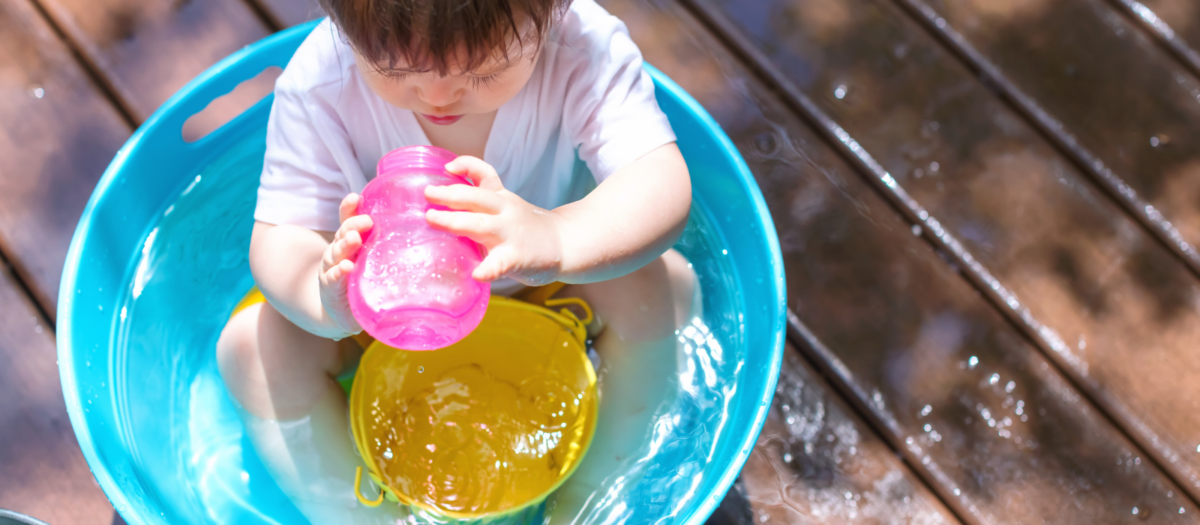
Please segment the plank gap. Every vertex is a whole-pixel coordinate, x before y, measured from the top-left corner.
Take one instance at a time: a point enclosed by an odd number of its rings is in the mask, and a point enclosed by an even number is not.
[[[274,13],[258,0],[244,0],[247,6],[259,19],[268,29],[272,34],[288,27],[283,21],[277,18]]]
[[[6,250],[0,247],[0,264],[8,274],[11,280],[34,308],[37,312],[40,318],[52,331],[56,331],[56,325],[55,318],[37,298],[27,281],[28,276],[24,274],[23,268],[13,263],[11,258],[7,255]]]

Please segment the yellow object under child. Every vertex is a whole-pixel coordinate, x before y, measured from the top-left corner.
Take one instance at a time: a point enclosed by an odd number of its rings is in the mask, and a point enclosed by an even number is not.
[[[496,518],[540,504],[568,478],[584,457],[594,435],[598,404],[595,370],[586,354],[587,325],[594,319],[589,304],[578,298],[551,299],[564,285],[558,284],[528,289],[516,299],[492,296],[486,314],[476,330],[454,345],[435,351],[416,352],[393,349],[362,334],[355,339],[366,348],[350,387],[350,418],[355,444],[367,467],[368,477],[381,488],[378,498],[368,499],[361,494],[362,468],[356,474],[355,495],[364,505],[377,506],[385,499],[455,519]],[[264,300],[256,288],[236,307],[235,312]],[[567,307],[574,304],[584,315],[582,320]],[[352,378],[338,378],[347,387]]]

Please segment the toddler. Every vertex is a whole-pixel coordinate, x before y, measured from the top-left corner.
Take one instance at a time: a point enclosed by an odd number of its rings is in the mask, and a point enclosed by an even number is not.
[[[356,213],[359,196],[382,154],[407,145],[435,145],[460,155],[446,170],[470,178],[476,186],[428,187],[426,198],[453,211],[428,211],[430,226],[474,239],[488,250],[472,277],[492,283],[493,294],[516,295],[528,287],[566,283],[557,295],[580,297],[592,304],[597,320],[590,328],[600,361],[601,414],[595,441],[579,471],[562,490],[553,519],[567,519],[648,433],[652,415],[667,399],[675,368],[675,328],[691,314],[696,284],[684,258],[669,249],[686,225],[691,199],[689,176],[668,121],[655,102],[653,85],[623,24],[591,0],[320,0],[329,17],[304,41],[276,83],[249,257],[251,272],[264,298],[236,311],[216,347],[221,375],[242,412],[251,441],[280,486],[313,523],[393,523],[400,508],[363,508],[353,497],[353,473],[359,462],[348,432],[345,396],[332,379],[353,365],[363,349],[349,337],[362,331],[347,306],[347,280],[372,219]]]

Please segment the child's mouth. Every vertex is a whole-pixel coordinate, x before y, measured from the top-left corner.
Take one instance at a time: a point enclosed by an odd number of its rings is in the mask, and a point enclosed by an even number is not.
[[[438,125],[449,125],[454,123],[463,117],[463,115],[449,116],[434,116],[426,114],[422,114],[423,117],[432,123]]]

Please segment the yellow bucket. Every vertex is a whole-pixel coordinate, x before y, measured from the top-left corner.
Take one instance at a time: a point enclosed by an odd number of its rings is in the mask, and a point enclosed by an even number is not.
[[[581,320],[565,307],[556,312],[542,306],[494,295],[478,328],[458,343],[436,351],[418,352],[398,350],[374,341],[364,353],[350,392],[350,421],[355,442],[373,480],[382,490],[377,499],[366,499],[361,493],[361,466],[356,474],[355,495],[364,505],[377,506],[385,499],[455,519],[494,518],[521,511],[542,502],[572,474],[589,447],[595,430],[597,407],[596,374],[585,350],[586,326],[593,318],[589,305],[577,298],[552,299],[545,302],[548,307],[576,304],[587,315]],[[379,436],[395,426],[395,400],[410,400],[427,392],[463,392],[446,386],[447,377],[467,373],[493,381],[498,387],[496,398],[515,395],[526,421],[535,416],[538,431],[520,443],[535,442],[539,455],[524,447],[521,466],[537,465],[523,491],[500,491],[490,506],[438,504],[430,493],[452,481],[421,478],[423,482],[400,481],[401,486],[389,486],[379,459],[408,454],[412,444],[407,442],[404,450],[378,452],[385,444]],[[458,442],[452,456],[434,456],[436,445],[425,445],[431,451],[405,456],[405,461],[446,461],[461,469],[459,461],[468,453],[476,463],[488,445]],[[428,428],[431,442],[438,441],[440,432],[452,440],[464,434],[446,422]],[[495,465],[471,464],[481,479],[514,465],[497,461]],[[510,470],[508,481],[519,481],[527,470]],[[476,430],[492,431],[483,423],[469,422]],[[413,415],[404,420],[406,424],[428,420]],[[550,405],[562,410],[547,413]],[[463,484],[479,480],[458,479]],[[461,408],[461,403],[443,410]],[[536,492],[538,483],[546,488]]]

